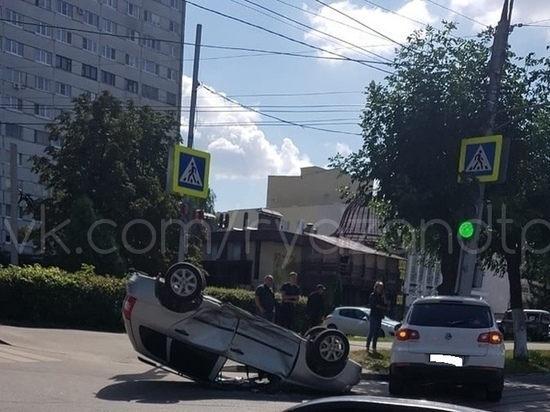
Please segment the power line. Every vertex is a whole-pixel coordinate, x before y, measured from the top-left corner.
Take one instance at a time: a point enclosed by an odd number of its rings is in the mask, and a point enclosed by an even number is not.
[[[302,23],[266,7],[260,5],[250,0],[243,0],[246,2],[254,5],[264,10],[266,10],[278,16],[280,16],[299,25],[322,35],[322,36],[329,37],[341,43],[347,44],[364,52],[373,55],[389,62],[391,62],[391,60],[383,56],[366,49],[360,46],[356,45],[341,38],[321,31],[311,26]],[[232,0],[230,1],[236,2],[236,0]]]
[[[199,5],[188,0],[186,3],[198,8],[212,13],[238,22],[255,28],[285,39],[317,50],[322,52],[331,54],[342,58],[346,60],[358,63],[370,68],[383,72],[387,74],[393,74],[392,72],[376,67],[362,61],[345,56],[310,44],[290,37],[280,33],[271,30],[261,26],[227,14]]]
[[[436,2],[432,0],[427,0],[428,2],[446,10],[458,15],[470,21],[478,24],[483,26],[484,27],[488,27],[487,25],[480,22],[466,15],[449,8]]]
[[[315,0],[315,1],[332,10],[354,21],[364,27],[375,33],[392,42],[400,46],[404,47],[403,44],[402,44],[382,33],[376,30],[351,16],[320,0]]]
[[[306,129],[318,130],[319,131],[350,135],[359,136],[362,134],[358,133],[348,132],[329,129],[306,125],[283,119],[279,117],[267,114],[260,111],[251,107],[230,99],[223,94],[219,93],[205,85],[200,85],[206,90],[218,96],[231,103],[247,109],[251,111],[261,115],[278,121],[282,123],[295,126]]]
[[[239,97],[281,97],[304,96],[313,96],[326,95],[349,94],[362,94],[365,92],[359,91],[326,91],[324,92],[314,92],[292,93],[276,93],[242,94],[234,94],[228,97],[236,98]]]

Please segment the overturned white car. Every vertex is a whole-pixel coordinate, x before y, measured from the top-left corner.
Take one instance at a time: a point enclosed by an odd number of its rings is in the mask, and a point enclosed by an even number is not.
[[[221,372],[228,359],[247,366],[259,372],[257,377],[273,388],[285,383],[332,393],[346,392],[359,382],[361,373],[360,365],[348,359],[349,343],[343,332],[317,327],[307,332],[304,337],[232,305],[203,294],[205,278],[199,269],[188,263],[177,263],[168,269],[164,277],[151,277],[135,270],[129,280],[123,306],[123,317],[126,331],[136,351],[150,360],[193,380],[216,382],[221,378]]]

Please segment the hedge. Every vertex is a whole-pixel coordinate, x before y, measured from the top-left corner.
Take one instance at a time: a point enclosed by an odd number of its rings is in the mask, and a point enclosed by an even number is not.
[[[84,266],[79,272],[71,273],[55,267],[44,267],[37,264],[30,266],[14,266],[0,267],[0,321],[46,327],[66,327],[82,329],[112,331],[122,331],[121,310],[127,278],[119,278],[95,274],[92,266]],[[250,290],[207,287],[206,294],[254,313],[254,292]],[[293,330],[302,331],[306,329],[305,308],[306,299],[301,297]]]

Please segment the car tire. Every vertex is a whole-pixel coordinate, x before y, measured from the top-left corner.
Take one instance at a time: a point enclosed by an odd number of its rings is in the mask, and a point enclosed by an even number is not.
[[[304,338],[312,341],[322,332],[328,329],[322,326],[314,326],[305,332],[304,337]]]
[[[167,289],[168,293],[178,300],[185,302],[189,302],[194,300],[201,295],[206,283],[203,275],[197,267],[187,262],[180,262],[171,266],[167,271],[164,277],[165,279],[165,286]]]
[[[394,396],[399,396],[403,395],[405,388],[405,384],[403,380],[397,378],[390,375],[389,380],[389,393]]]
[[[491,390],[487,389],[486,394],[486,398],[487,400],[493,402],[499,402],[502,396],[502,389],[498,390]]]
[[[317,335],[314,340],[309,342],[306,351],[306,361],[309,368],[315,373],[324,377],[333,377],[338,375],[345,368],[349,353],[350,347],[347,337],[340,331],[332,329],[326,329]]]

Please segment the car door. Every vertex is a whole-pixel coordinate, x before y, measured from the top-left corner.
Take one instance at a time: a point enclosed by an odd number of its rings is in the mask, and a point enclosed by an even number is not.
[[[368,314],[364,311],[360,309],[354,309],[354,318],[356,319],[355,326],[355,331],[353,334],[357,336],[367,336],[368,334],[370,323]]]

